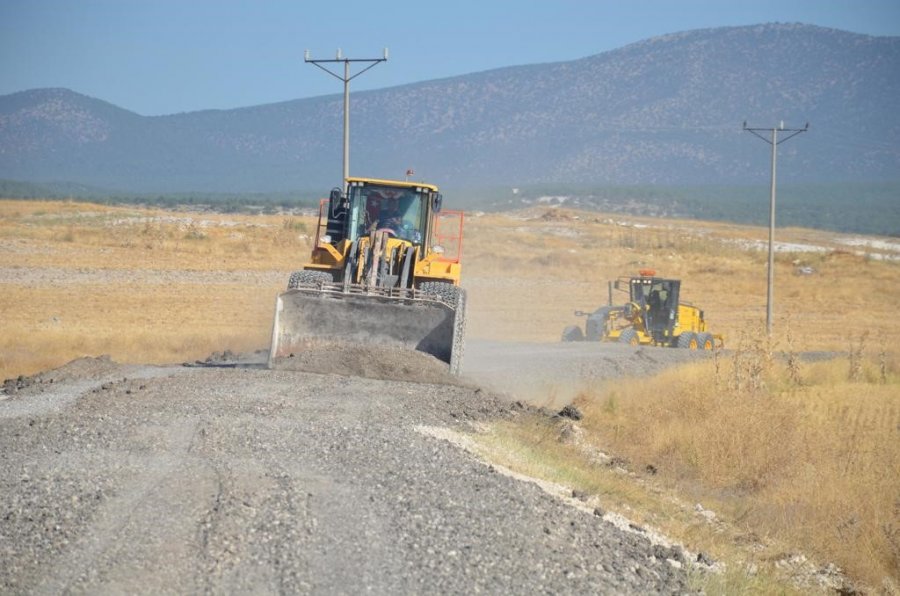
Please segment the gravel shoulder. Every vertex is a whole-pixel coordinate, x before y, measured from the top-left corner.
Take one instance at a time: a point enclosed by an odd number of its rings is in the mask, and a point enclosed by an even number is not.
[[[421,426],[467,429],[476,422],[517,416],[523,406],[469,383],[422,383],[245,367],[127,367],[101,359],[84,359],[43,375],[0,400],[0,559],[0,591],[9,593],[110,592],[157,593],[162,592],[439,593],[669,593],[686,591],[685,574],[656,552],[648,541],[552,497],[533,484],[503,476],[446,440],[420,433]],[[481,362],[477,349],[468,351],[467,362]]]

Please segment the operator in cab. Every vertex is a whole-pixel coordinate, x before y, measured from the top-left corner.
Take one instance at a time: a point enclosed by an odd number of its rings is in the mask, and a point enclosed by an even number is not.
[[[378,216],[377,229],[387,229],[395,235],[399,233],[402,225],[402,215],[399,209],[399,203],[397,198],[392,198],[383,199]]]

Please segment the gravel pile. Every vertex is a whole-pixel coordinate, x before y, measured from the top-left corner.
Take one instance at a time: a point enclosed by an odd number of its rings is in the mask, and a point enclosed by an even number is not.
[[[277,369],[342,375],[375,379],[451,385],[459,384],[461,380],[449,374],[448,364],[426,353],[404,349],[396,346],[386,345],[380,346],[321,341],[317,343],[318,349],[302,351],[285,358],[278,359],[274,364]]]
[[[203,592],[400,593],[674,593],[686,591],[685,574],[641,536],[619,530],[597,516],[572,507],[531,485],[500,474],[450,443],[418,432],[421,425],[467,429],[473,422],[516,416],[524,407],[472,386],[235,367],[123,367],[93,360],[73,363],[52,377],[55,381],[23,387],[0,403],[0,571],[0,592]],[[42,407],[26,406],[37,399]]]

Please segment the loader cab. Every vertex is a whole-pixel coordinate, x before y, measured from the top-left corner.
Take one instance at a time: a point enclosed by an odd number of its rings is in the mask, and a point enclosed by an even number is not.
[[[387,230],[389,235],[417,245],[425,243],[431,233],[430,224],[433,210],[440,196],[436,187],[424,184],[369,179],[351,178],[348,182],[347,193],[343,196],[330,198],[331,205],[339,205],[337,211],[342,212],[341,224],[335,227],[336,234],[328,230],[333,240],[347,239],[352,242],[377,230]]]
[[[656,340],[662,342],[667,337],[672,335],[673,330],[678,322],[678,312],[680,285],[680,280],[665,279],[649,276],[642,276],[630,279],[630,301],[640,306],[645,313],[645,323],[647,332]]]

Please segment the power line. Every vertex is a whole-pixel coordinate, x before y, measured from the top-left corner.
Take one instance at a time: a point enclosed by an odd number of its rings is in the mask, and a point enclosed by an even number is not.
[[[767,297],[766,330],[768,337],[772,335],[774,269],[774,240],[775,218],[776,174],[777,146],[795,136],[807,131],[809,127],[808,123],[802,128],[785,128],[783,120],[778,127],[768,128],[749,128],[745,120],[743,124],[743,130],[751,133],[771,145],[771,179],[769,225],[768,250]],[[789,134],[785,138],[778,140],[778,131]],[[768,131],[771,135],[771,140],[760,133]]]
[[[352,59],[343,57],[339,48],[334,59],[311,59],[309,50],[305,50],[304,61],[312,64],[342,81],[344,85],[343,116],[343,168],[342,177],[344,186],[349,176],[349,82],[378,64],[388,60],[388,49],[384,48],[382,58],[362,59]],[[329,63],[344,63],[343,75],[335,72],[322,65]],[[368,63],[366,67],[354,74],[350,74],[350,63]]]

